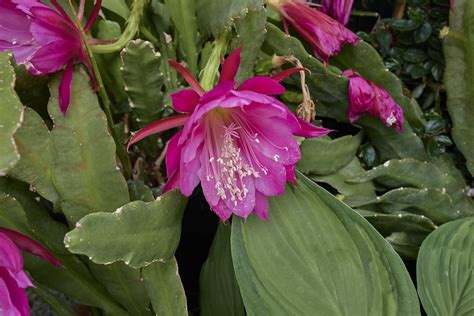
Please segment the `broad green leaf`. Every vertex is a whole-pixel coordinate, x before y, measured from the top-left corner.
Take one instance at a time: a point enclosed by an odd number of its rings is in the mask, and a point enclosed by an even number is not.
[[[349,135],[335,139],[325,138],[318,138],[306,139],[301,146],[301,153],[302,157],[298,163],[297,169],[306,174],[328,175],[337,171],[352,161],[362,140],[363,134],[360,133],[355,136]]]
[[[15,79],[15,72],[10,62],[11,54],[7,53],[0,53],[0,98],[1,102],[0,113],[0,176],[5,175],[8,170],[16,164],[20,157],[13,137],[17,129],[21,126],[23,118],[23,107],[14,89]]]
[[[140,200],[146,202],[150,202],[155,200],[153,193],[150,188],[149,188],[140,180],[130,180],[129,182],[128,180],[128,185],[130,196],[131,201],[135,201]]]
[[[166,263],[158,262],[154,263],[146,267],[142,270],[144,280],[154,311],[158,315],[173,315],[177,316],[181,315],[185,316],[188,315],[186,297],[179,275],[178,267],[176,259],[174,257]]]
[[[51,133],[54,153],[54,164],[52,168],[53,182],[61,198],[61,208],[69,222],[73,224],[87,214],[98,212],[112,212],[129,201],[127,186],[125,181],[116,165],[115,154],[115,144],[107,129],[106,118],[98,103],[97,97],[93,92],[89,81],[83,72],[75,72],[72,84],[70,105],[66,114],[60,112],[58,102],[58,80],[54,81],[48,110],[55,123]]]
[[[66,235],[65,244],[69,251],[78,254],[85,254],[94,262],[98,264],[109,264],[114,262],[121,261],[134,268],[139,268],[147,266],[156,261],[165,262],[172,258],[179,242],[181,230],[181,221],[186,204],[186,199],[177,191],[172,191],[151,202],[135,201],[122,206],[113,213],[100,212],[88,215],[81,219],[73,230]]]
[[[449,24],[449,31],[444,38],[443,45],[446,60],[445,81],[447,97],[447,107],[453,123],[452,136],[458,148],[463,154],[467,161],[467,166],[471,174],[474,175],[474,130],[471,126],[471,120],[474,115],[474,106],[472,103],[474,96],[474,74],[473,70],[474,64],[474,25],[472,21],[474,17],[474,2],[467,0],[454,0],[453,10],[451,10]]]
[[[449,195],[439,189],[433,188],[415,189],[417,188],[404,188],[402,187],[388,192],[372,200],[357,203],[348,203],[354,207],[358,207],[371,204],[388,204],[389,206],[387,211],[405,210],[408,212],[423,215],[429,218],[438,224],[458,219],[460,216],[456,210]]]
[[[299,40],[293,37],[288,36],[276,26],[269,23],[267,26],[267,34],[264,47],[266,48],[266,52],[271,55],[275,53],[280,56],[293,56],[300,60],[304,67],[309,69],[311,73],[306,75],[308,87],[309,87],[313,101],[315,102],[318,115],[325,117],[331,117],[343,122],[347,122],[348,104],[349,104],[348,93],[348,80],[331,70],[307,52]]]
[[[361,196],[371,199],[369,198],[376,198],[375,187],[371,180],[360,183],[351,183],[345,182],[349,179],[352,179],[356,175],[361,174],[364,170],[361,165],[357,157],[353,157],[352,161],[348,164],[336,172],[325,176],[313,175],[308,176],[315,181],[329,184],[345,197],[357,196]]]
[[[32,237],[34,237],[30,230],[26,216],[20,203],[13,197],[2,192],[0,195],[0,227],[3,227],[11,229]]]
[[[122,64],[121,71],[121,75],[125,83],[125,89],[129,99],[129,104],[136,116],[138,121],[142,126],[157,120],[161,118],[163,107],[163,94],[161,91],[164,79],[162,72],[160,70],[160,54],[155,52],[153,45],[149,42],[141,40],[133,40],[123,50],[121,54]]]
[[[460,315],[473,315],[474,309],[474,218],[470,217],[444,224],[427,237],[420,248],[417,264],[417,273],[418,293],[424,308],[429,316]]]
[[[260,53],[261,48],[266,36],[266,10],[262,7],[260,7],[256,10],[249,10],[248,14],[243,18],[235,21],[235,29],[237,34],[232,40],[231,44],[233,48],[241,48],[241,63],[236,77],[236,81],[241,82],[253,76],[253,71],[254,65]]]
[[[416,259],[419,247],[428,234],[437,227],[430,219],[422,215],[418,215],[405,212],[399,212],[388,214],[379,213],[357,209],[357,212],[372,224],[377,230],[392,246],[402,257],[410,259]]]
[[[109,10],[118,15],[124,19],[127,20],[130,14],[130,10],[125,0],[103,0],[102,3],[102,7]]]
[[[213,242],[208,258],[202,268],[200,278],[200,301],[201,315],[206,316],[218,316],[222,315],[237,316],[245,316],[245,311],[237,282],[232,262],[230,238],[231,238],[231,225],[220,223]]]
[[[316,312],[321,315],[420,315],[418,300],[414,286],[402,261],[391,247],[368,222],[346,205],[305,177],[300,174],[299,187],[287,187],[285,195],[270,199],[270,218],[268,222],[264,222],[253,216],[244,221],[239,218],[233,218],[231,244],[233,261],[237,279],[248,315],[310,315]]]
[[[14,138],[20,155],[20,159],[16,165],[9,171],[9,175],[15,178],[30,184],[32,188],[45,198],[55,204],[59,199],[58,194],[52,180],[51,171],[53,164],[53,152],[50,132],[41,117],[33,110],[29,108],[25,108],[24,115],[24,123],[15,134]]]
[[[165,0],[165,4],[170,12],[171,18],[178,33],[179,37],[179,41],[183,48],[188,66],[189,70],[193,73],[196,74],[198,70],[198,55],[197,44],[198,26],[196,16],[196,0]]]
[[[59,297],[59,294],[53,294],[52,292],[41,286],[36,286],[27,289],[27,294],[31,300],[30,293],[34,293],[50,306],[58,315],[65,316],[76,316],[76,314],[73,310],[71,305],[66,302],[62,297]],[[33,309],[33,313],[35,312]]]
[[[197,15],[199,28],[202,33],[216,35],[224,30],[231,27],[234,19],[243,18],[250,10],[254,10],[263,6],[264,2],[263,0],[223,0],[219,1],[209,0],[199,0],[197,3]]]

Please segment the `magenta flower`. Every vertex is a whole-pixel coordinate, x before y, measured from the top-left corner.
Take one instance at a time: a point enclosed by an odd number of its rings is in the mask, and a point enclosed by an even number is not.
[[[328,63],[329,58],[339,53],[343,45],[347,43],[354,45],[358,42],[358,37],[351,31],[346,28],[341,24],[324,13],[312,8],[304,0],[267,0],[267,2],[279,11],[285,24],[289,23],[311,46],[316,57],[325,63]]]
[[[341,74],[349,79],[349,96],[350,100],[349,113],[349,118],[351,122],[353,122],[358,119],[365,113],[380,119],[388,126],[392,126],[398,131],[402,130],[404,118],[403,117],[403,110],[393,99],[387,91],[375,83],[364,78],[350,68]]]
[[[0,51],[8,50],[13,52],[17,64],[25,65],[26,69],[33,75],[41,75],[53,73],[65,68],[60,84],[59,94],[60,110],[65,113],[69,104],[73,70],[73,66],[75,62],[83,63],[87,66],[92,74],[90,62],[85,51],[84,44],[80,30],[63,9],[53,0],[51,2],[59,12],[35,0],[0,0]],[[89,31],[99,12],[102,0],[98,0],[84,28],[85,33]]]
[[[168,180],[163,192],[178,187],[183,195],[190,196],[197,185],[201,184],[205,196],[213,211],[225,222],[232,214],[246,218],[252,213],[264,220],[268,219],[268,197],[284,193],[286,181],[295,182],[295,164],[300,158],[300,151],[294,135],[306,137],[317,137],[327,134],[330,130],[314,126],[297,118],[288,108],[273,96],[284,92],[285,88],[272,78],[258,76],[247,80],[237,88],[234,79],[240,63],[240,50],[236,49],[224,62],[219,84],[207,93],[185,68],[173,61],[169,63],[184,76],[192,89],[186,89],[171,95],[174,110],[188,114],[171,117],[149,125],[141,130],[132,137],[129,146],[150,135],[184,124],[184,128],[172,137],[167,146],[166,161]],[[284,75],[275,78],[281,80],[293,71],[286,71]]]
[[[321,11],[338,21],[342,24],[345,25],[348,23],[353,4],[353,0],[322,0],[321,4],[322,6]]]
[[[27,297],[24,289],[33,285],[23,270],[23,260],[20,249],[31,253],[45,260],[58,267],[63,267],[49,252],[44,246],[26,236],[14,231],[0,227],[0,315],[11,316],[23,316],[30,315]]]

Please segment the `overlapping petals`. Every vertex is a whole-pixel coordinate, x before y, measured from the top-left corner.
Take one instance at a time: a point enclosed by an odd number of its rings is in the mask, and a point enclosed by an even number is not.
[[[351,31],[346,28],[342,24],[320,11],[312,8],[304,0],[273,0],[268,2],[278,9],[282,17],[284,22],[289,24],[306,40],[313,50],[315,56],[327,64],[330,57],[339,53],[343,44],[350,44],[355,45],[358,41],[358,37]]]
[[[10,316],[25,316],[30,315],[29,310],[28,300],[24,289],[33,285],[23,270],[23,260],[20,249],[32,253],[56,266],[63,267],[49,252],[45,247],[28,237],[17,232],[4,228],[0,228],[0,314]]]
[[[322,6],[321,10],[325,13],[344,25],[348,23],[353,4],[353,0],[322,0],[321,4]]]
[[[66,69],[60,84],[60,107],[62,112],[66,112],[70,99],[71,83],[74,62],[85,63],[90,69],[90,63],[86,55],[80,30],[78,28],[55,0],[51,1],[56,6],[57,11],[35,0],[0,0],[0,51],[12,51],[17,64],[23,64],[32,75],[45,75]],[[97,16],[101,1],[99,0],[94,7],[93,11],[87,22],[84,31],[88,31]]]
[[[282,103],[273,96],[283,93],[285,89],[277,80],[266,77],[254,77],[239,85],[233,80],[240,64],[240,50],[235,50],[224,63],[219,83],[210,92],[205,92],[187,72],[182,72],[182,66],[176,67],[194,90],[184,90],[172,95],[173,105],[176,111],[190,113],[187,118],[183,115],[170,118],[154,123],[135,134],[130,142],[132,144],[140,140],[152,130],[158,132],[167,127],[177,127],[168,120],[176,122],[185,118],[183,129],[173,136],[167,146],[166,160],[168,179],[164,191],[177,188],[186,196],[191,195],[196,186],[201,185],[205,196],[213,211],[225,222],[232,214],[245,218],[252,213],[264,220],[268,219],[268,197],[284,193],[286,181],[295,182],[294,166],[300,158],[300,150],[294,136],[315,137],[327,134],[330,130],[315,126],[299,119]]]
[[[341,74],[349,79],[349,97],[350,101],[349,110],[349,118],[352,123],[364,114],[368,114],[382,120],[387,126],[392,127],[399,131],[402,131],[404,121],[402,108],[396,103],[387,91],[375,83],[364,78],[350,68]]]

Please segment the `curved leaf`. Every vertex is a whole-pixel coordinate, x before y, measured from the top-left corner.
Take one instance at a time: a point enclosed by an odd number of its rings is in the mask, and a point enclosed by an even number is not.
[[[136,201],[128,203],[113,213],[107,213],[101,212],[88,215],[83,218],[76,224],[76,228],[67,234],[65,238],[65,244],[69,251],[78,254],[85,254],[94,262],[100,264],[109,264],[114,262],[121,261],[134,268],[145,267],[156,261],[165,262],[172,258],[179,242],[181,229],[181,220],[186,204],[186,200],[178,191],[174,190],[151,202]]]
[[[474,218],[470,217],[445,224],[441,226],[426,238],[420,249],[417,265],[417,274],[418,292],[424,308],[429,316],[460,315],[472,315],[474,311]]]
[[[8,170],[15,165],[20,158],[13,136],[17,129],[21,126],[23,118],[23,107],[14,89],[15,79],[15,73],[13,68],[10,63],[11,54],[7,53],[2,53],[0,56],[0,98],[1,102],[0,121],[0,175],[5,175]]]
[[[316,312],[321,315],[420,315],[417,295],[409,275],[401,259],[390,246],[367,221],[333,196],[303,176],[300,176],[299,187],[287,187],[286,194],[270,199],[270,218],[267,223],[252,217],[245,222],[238,218],[233,218],[232,231],[232,256],[237,278],[248,315],[270,315],[275,314],[298,315],[310,315]]]

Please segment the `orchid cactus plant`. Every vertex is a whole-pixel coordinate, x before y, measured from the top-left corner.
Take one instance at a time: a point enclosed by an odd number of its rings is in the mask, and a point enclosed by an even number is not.
[[[474,160],[470,123],[473,112],[469,87],[473,58],[470,19],[474,18],[474,6],[467,0],[426,1],[427,11],[386,1],[383,13],[370,3],[348,0],[107,0],[0,0],[0,316],[44,315],[46,309],[58,315],[414,315],[469,315],[473,312],[474,214],[472,179]],[[433,150],[433,144],[443,141],[445,150]],[[392,17],[380,16],[392,8]],[[438,75],[442,64],[445,77]]]

